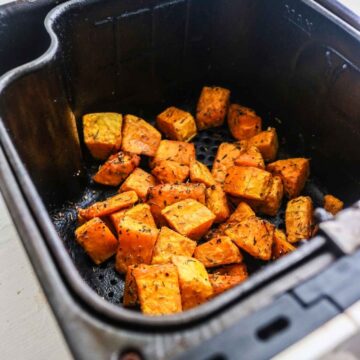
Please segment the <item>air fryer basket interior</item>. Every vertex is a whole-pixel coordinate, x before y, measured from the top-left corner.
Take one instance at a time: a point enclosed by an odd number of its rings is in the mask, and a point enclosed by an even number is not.
[[[95,268],[79,246],[74,243],[73,233],[76,223],[76,207],[112,194],[115,190],[106,190],[90,182],[90,178],[99,164],[92,160],[82,144],[80,118],[85,113],[107,111],[135,114],[153,122],[156,115],[169,105],[179,106],[194,113],[197,98],[203,85],[220,85],[232,89],[232,101],[252,107],[264,118],[264,126],[274,126],[278,129],[282,151],[279,156],[305,156],[311,158],[312,176],[305,191],[312,196],[317,206],[321,206],[323,193],[334,193],[349,204],[360,197],[359,154],[358,147],[360,137],[359,110],[356,100],[360,91],[359,69],[353,59],[360,59],[356,41],[347,33],[329,25],[329,21],[318,14],[311,12],[312,22],[296,22],[290,5],[303,6],[302,1],[284,2],[217,0],[124,0],[92,1],[73,1],[47,19],[54,31],[52,47],[44,58],[7,85],[1,97],[1,115],[6,132],[36,187],[41,198],[70,257],[85,280],[100,296],[115,304],[120,304],[123,290],[123,278],[113,270],[113,259]],[[230,140],[227,130],[222,128],[201,133],[195,140],[199,159],[210,165],[219,142]],[[256,272],[263,264],[256,262],[249,265]],[[311,8],[302,7],[304,20]],[[278,216],[273,221],[282,226]]]

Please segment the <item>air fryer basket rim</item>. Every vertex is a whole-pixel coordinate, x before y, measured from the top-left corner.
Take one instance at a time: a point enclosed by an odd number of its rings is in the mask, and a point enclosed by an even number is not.
[[[305,245],[296,252],[266,267],[266,270],[252,276],[252,281],[243,284],[220,296],[208,303],[204,304],[197,308],[180,314],[158,318],[150,318],[109,303],[102,299],[84,282],[67,253],[51,221],[46,209],[6,130],[3,122],[0,121],[0,136],[1,144],[11,165],[26,199],[49,247],[50,247],[60,269],[64,273],[67,282],[73,292],[97,312],[108,317],[113,320],[134,325],[151,326],[169,330],[169,326],[175,326],[184,325],[209,315],[237,300],[243,293],[260,285],[261,282],[278,274],[297,262],[301,258],[305,258],[321,247],[324,243],[317,238]],[[59,40],[53,27],[56,21],[69,10],[95,1],[93,0],[71,0],[56,7],[48,14],[44,22],[46,30],[50,37],[51,43],[44,55],[10,71],[0,78],[0,95],[13,81],[49,64],[53,61],[59,49]],[[300,0],[335,22],[352,35],[360,39],[360,33],[335,16],[323,7],[312,0]]]

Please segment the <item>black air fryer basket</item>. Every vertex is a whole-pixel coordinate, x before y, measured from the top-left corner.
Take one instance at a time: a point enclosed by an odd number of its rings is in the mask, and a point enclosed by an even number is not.
[[[0,39],[0,51],[5,54],[2,71],[18,65],[0,78],[0,167],[0,185],[18,230],[74,355],[85,359],[116,358],[129,351],[135,351],[146,359],[238,359],[240,352],[244,358],[269,358],[333,317],[360,297],[360,292],[349,278],[358,275],[359,210],[355,204],[334,219],[321,223],[320,235],[301,245],[297,251],[275,262],[267,264],[254,261],[250,265],[251,277],[247,281],[209,302],[182,314],[153,318],[122,307],[124,280],[114,269],[114,259],[95,267],[74,240],[77,207],[111,195],[115,190],[105,190],[89,181],[98,166],[84,149],[79,120],[84,113],[107,111],[136,114],[152,122],[157,114],[172,104],[193,113],[202,85],[220,85],[232,90],[232,100],[256,109],[264,121],[264,126],[274,126],[278,130],[281,150],[280,157],[303,156],[311,158],[311,179],[304,190],[320,208],[325,193],[334,193],[349,206],[360,198],[360,36],[355,16],[330,1],[294,0],[283,1],[235,0],[73,0],[57,6],[48,14],[42,27],[43,16],[55,3],[43,1],[28,7],[10,5],[0,14],[10,28],[25,14],[23,27],[33,27],[26,43],[22,43],[12,53],[9,38]],[[218,144],[231,140],[226,127],[202,132],[195,140],[198,159],[211,166]],[[278,216],[269,220],[282,227],[283,211]],[[319,220],[325,220],[326,214],[318,210]],[[22,54],[15,60],[16,51]]]

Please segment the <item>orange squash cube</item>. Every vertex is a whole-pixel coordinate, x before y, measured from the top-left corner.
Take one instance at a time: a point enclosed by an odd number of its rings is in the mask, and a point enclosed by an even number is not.
[[[146,265],[133,269],[133,275],[136,283],[141,310],[144,314],[154,316],[172,314],[177,313],[182,311],[181,299],[178,275],[176,267],[171,264],[165,264],[163,265]]]
[[[161,229],[153,251],[152,264],[160,264],[171,263],[171,257],[174,255],[192,256],[196,247],[197,243],[194,241],[172,230],[167,227],[162,227]]]
[[[119,192],[123,192],[132,190],[136,192],[139,198],[143,201],[147,200],[146,199],[149,188],[156,185],[156,179],[150,174],[140,168],[136,168],[127,178],[120,187]]]
[[[84,115],[82,119],[84,139],[85,144],[94,158],[101,160],[107,159],[111,154],[120,150],[122,137],[121,135],[122,123],[122,115],[115,113],[93,113]]]
[[[202,90],[198,101],[196,113],[196,121],[198,130],[203,130],[212,127],[217,127],[222,125],[223,123],[228,109],[230,96],[230,91],[227,89],[219,87],[209,87],[205,86]]]
[[[105,224],[101,219],[96,217],[87,222],[78,228],[77,228],[75,232],[76,240],[84,249],[86,253],[90,256],[94,263],[98,265],[105,261],[115,254],[118,244],[117,240],[109,228]]]
[[[215,220],[215,216],[206,206],[195,200],[191,199],[187,199],[168,206],[160,212],[171,228],[183,235],[184,235],[194,240],[199,240],[210,228]]]
[[[228,264],[238,263],[242,262],[243,258],[237,246],[233,243],[229,237],[225,236],[220,236],[215,238],[196,247],[194,254],[194,257],[204,264],[205,268],[210,268]]]
[[[166,184],[166,183],[170,184],[181,183],[185,182],[189,175],[189,166],[170,160],[162,160],[157,162],[155,166],[152,170],[152,174],[155,176],[159,183]]]
[[[209,274],[209,278],[213,291],[213,297],[218,295],[232,288],[241,283],[247,279],[240,276],[219,275],[215,274]]]
[[[248,278],[248,273],[247,268],[245,263],[239,263],[241,264],[237,264],[225,265],[216,269],[213,273],[219,275],[237,276],[241,276],[244,279]]]
[[[324,198],[324,209],[334,215],[335,215],[344,208],[344,203],[339,199],[332,195],[325,195]]]
[[[300,196],[288,202],[285,214],[285,221],[287,240],[288,242],[293,243],[303,239],[308,239],[312,236],[313,226],[313,206],[311,198],[307,196]]]
[[[138,264],[149,264],[151,263],[154,246],[158,236],[159,230],[155,228],[151,227],[128,216],[124,216],[119,222],[118,226],[119,244],[116,257],[116,268],[119,272],[126,273],[128,266]]]
[[[278,139],[277,134],[275,128],[270,128],[265,131],[263,131],[249,139],[249,145],[257,147],[260,151],[265,161],[272,161],[276,159],[278,148]]]
[[[225,234],[230,237],[235,244],[254,257],[264,260],[270,260],[272,252],[272,247],[274,230],[274,226],[266,221],[255,217],[251,217],[236,224],[234,224],[225,230]]]
[[[249,205],[244,202],[240,202],[237,207],[234,211],[230,216],[228,220],[228,222],[240,222],[250,217],[255,216],[255,212],[253,211]]]
[[[174,185],[170,184],[158,185],[149,189],[148,202],[150,206],[154,218],[158,225],[165,225],[166,223],[161,214],[161,211],[167,206],[175,203],[182,200],[189,199],[193,199],[198,201],[203,204],[205,204],[205,186],[202,184],[193,184],[187,183],[185,184],[178,184]]]
[[[228,204],[226,195],[221,186],[222,185],[213,185],[206,189],[206,205],[210,211],[212,211],[216,215],[214,222],[219,223],[224,222],[230,215],[230,210]]]
[[[232,166],[228,171],[224,184],[224,191],[229,194],[233,196],[256,200],[264,200],[270,188],[272,177],[270,173],[264,170],[252,167],[246,167]]]
[[[244,145],[241,151],[239,156],[235,161],[235,165],[240,166],[245,166],[256,167],[260,169],[265,169],[265,164],[260,151],[257,147],[253,146],[248,146]]]
[[[142,264],[138,264],[140,265],[133,265],[129,266],[127,272],[126,271],[125,283],[123,301],[123,305],[127,307],[131,307],[135,306],[139,303],[137,285],[133,274],[133,270],[137,268],[142,269],[146,269],[146,265]]]
[[[169,107],[157,116],[157,125],[160,130],[165,134],[167,138],[174,140],[187,142],[196,136],[197,132],[195,120],[191,114],[178,108],[174,107]]]
[[[120,152],[109,157],[107,161],[100,167],[97,173],[93,176],[93,180],[97,183],[105,185],[114,186],[118,186],[122,181],[126,179],[129,174],[139,165],[140,161],[140,156],[133,154]]]
[[[172,262],[176,267],[178,272],[183,310],[187,310],[203,303],[213,294],[211,283],[210,283],[208,274],[203,264],[199,261],[193,258],[184,256],[172,256]]]
[[[146,121],[136,116],[132,115],[125,115],[124,122],[123,131],[122,150],[125,151],[140,155],[154,156],[160,143],[161,139],[161,133]]]
[[[231,104],[229,108],[227,119],[228,123],[228,126],[233,137],[238,140],[245,140],[250,138],[261,132],[262,122],[261,118],[256,115],[255,111],[249,108],[242,106],[238,104]]]
[[[151,227],[157,228],[149,206],[148,204],[139,204],[129,209],[127,209],[121,210],[110,215],[110,219],[114,226],[117,232],[119,231],[119,222],[125,215],[130,217]]]
[[[291,199],[297,197],[301,192],[305,184],[310,172],[309,167],[309,160],[304,158],[294,158],[290,159],[284,160],[279,160],[273,163],[267,165],[267,170],[274,175],[280,176],[283,182],[285,195]]]
[[[195,159],[195,147],[193,143],[189,143],[185,142],[169,140],[162,140],[154,157],[151,163],[151,167],[155,166],[159,161],[164,160],[169,160],[177,162],[177,163],[189,166]]]
[[[295,250],[297,249],[292,245],[292,244],[287,241],[286,236],[284,232],[278,229],[275,229],[273,241],[272,256],[273,259],[277,259]]]
[[[128,207],[132,205],[138,201],[137,194],[133,191],[128,191],[114,196],[107,199],[101,202],[97,202],[91,205],[87,208],[78,210],[80,216],[86,219],[90,219],[96,217],[100,217],[108,215],[117,211]]]
[[[195,161],[191,163],[190,168],[190,178],[191,182],[196,183],[202,183],[206,185],[207,186],[215,185],[215,180],[212,175],[210,171],[206,165],[198,161]]]
[[[222,184],[224,181],[228,171],[230,167],[234,166],[236,159],[240,156],[243,145],[239,143],[222,143],[218,148],[216,156],[214,160],[212,170],[212,174],[216,182]]]

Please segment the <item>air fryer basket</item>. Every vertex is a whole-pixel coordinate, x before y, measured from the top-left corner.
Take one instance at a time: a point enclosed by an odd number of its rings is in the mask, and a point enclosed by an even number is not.
[[[186,340],[192,345],[227,327],[240,317],[249,314],[283,292],[327,266],[340,252],[329,239],[318,237],[302,245],[299,250],[272,264],[250,263],[250,268],[254,275],[246,282],[206,304],[185,313],[161,318],[149,318],[120,306],[124,279],[113,270],[113,259],[96,268],[74,241],[73,234],[76,222],[75,207],[110,195],[115,190],[105,190],[89,181],[98,164],[92,160],[82,144],[80,120],[84,113],[95,111],[112,111],[137,114],[150,121],[167,106],[175,105],[193,112],[201,88],[204,84],[225,86],[232,90],[232,101],[255,108],[263,118],[265,126],[273,126],[278,129],[282,151],[279,156],[306,156],[311,158],[312,176],[304,191],[321,207],[323,193],[335,193],[349,205],[360,198],[359,150],[360,130],[358,101],[360,94],[360,58],[359,35],[356,30],[347,25],[311,0],[266,2],[258,0],[121,0],[72,0],[54,9],[44,21],[52,41],[49,49],[39,58],[6,74],[0,80],[1,144],[28,205],[69,291],[86,310],[102,320],[134,330],[140,324],[142,331],[178,331],[197,324],[212,324],[212,331],[201,330],[199,336]],[[202,132],[195,140],[198,157],[210,166],[218,143],[231,140],[225,127]],[[176,339],[171,337],[163,351],[164,358]],[[248,302],[263,291],[267,295],[248,306]],[[270,220],[282,227],[281,212],[279,217]]]

